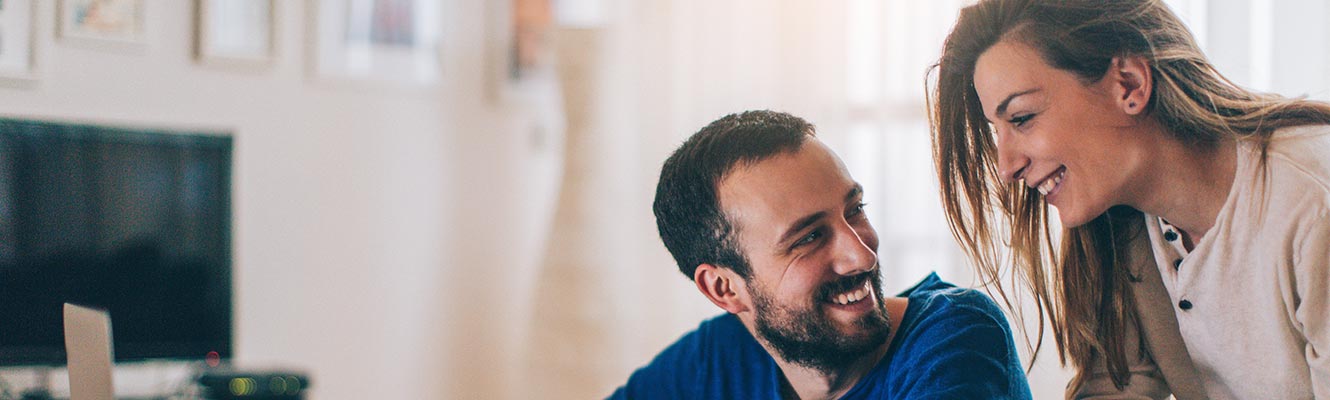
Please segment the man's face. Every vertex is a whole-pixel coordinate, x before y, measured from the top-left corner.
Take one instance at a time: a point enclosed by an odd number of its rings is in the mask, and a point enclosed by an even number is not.
[[[889,336],[890,324],[884,306],[876,254],[878,239],[863,210],[862,189],[852,179],[839,159],[822,143],[809,137],[798,151],[774,156],[754,164],[737,167],[720,183],[718,193],[721,206],[736,228],[739,247],[751,264],[752,275],[744,281],[753,304],[751,322],[760,337],[789,362],[824,370],[840,368],[882,345]]]

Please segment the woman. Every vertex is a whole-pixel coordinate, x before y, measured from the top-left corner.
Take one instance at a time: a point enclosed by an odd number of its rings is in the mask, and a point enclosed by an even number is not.
[[[936,164],[950,228],[986,278],[994,283],[1014,264],[1012,276],[1035,296],[1041,319],[1049,318],[1062,360],[1078,370],[1067,397],[1122,396],[1197,398],[1330,398],[1330,182],[1330,105],[1255,93],[1236,87],[1211,67],[1180,20],[1158,0],[985,0],[963,10],[945,45],[930,100]],[[1051,233],[1049,206],[1056,208],[1063,230]]]

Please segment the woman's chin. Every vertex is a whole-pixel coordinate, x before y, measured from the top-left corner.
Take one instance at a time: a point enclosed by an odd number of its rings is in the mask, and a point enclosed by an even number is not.
[[[1103,212],[1091,214],[1083,209],[1079,209],[1075,207],[1068,207],[1064,210],[1062,207],[1054,206],[1055,211],[1056,210],[1063,229],[1069,229],[1079,227],[1088,223]]]

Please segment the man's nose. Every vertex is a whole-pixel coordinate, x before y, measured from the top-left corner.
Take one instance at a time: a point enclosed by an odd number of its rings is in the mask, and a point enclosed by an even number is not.
[[[844,276],[850,276],[871,271],[877,266],[877,254],[850,225],[845,223],[841,228],[836,240],[836,252],[837,256],[834,265],[835,273]]]

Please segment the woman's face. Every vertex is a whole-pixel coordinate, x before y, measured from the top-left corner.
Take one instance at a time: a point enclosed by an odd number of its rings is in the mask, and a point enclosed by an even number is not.
[[[1085,224],[1114,205],[1127,203],[1134,192],[1130,178],[1142,163],[1139,134],[1134,132],[1135,116],[1145,105],[1143,100],[1134,100],[1130,82],[1124,82],[1122,74],[1117,73],[1119,62],[1098,82],[1086,84],[1073,73],[1049,66],[1034,48],[1014,40],[1002,40],[982,54],[977,61],[974,76],[974,84],[986,118],[992,125],[998,149],[998,170],[1005,183],[1020,183],[1037,190],[1058,210],[1063,226],[1068,228]]]

